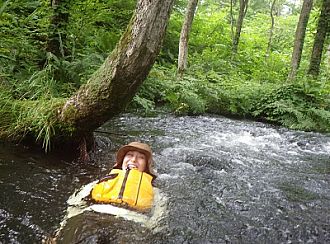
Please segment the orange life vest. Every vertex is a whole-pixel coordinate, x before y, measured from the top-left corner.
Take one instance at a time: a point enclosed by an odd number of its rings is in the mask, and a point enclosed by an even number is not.
[[[91,197],[94,201],[104,203],[113,203],[126,204],[131,207],[138,210],[147,210],[151,208],[153,203],[153,188],[151,183],[153,178],[152,176],[144,172],[141,172],[135,169],[130,170],[112,169],[109,175],[100,180],[93,188],[91,192]]]

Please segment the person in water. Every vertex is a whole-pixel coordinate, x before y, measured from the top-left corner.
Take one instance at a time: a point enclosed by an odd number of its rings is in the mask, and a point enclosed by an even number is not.
[[[149,145],[139,142],[132,142],[121,147],[116,154],[116,162],[109,174],[102,178],[93,188],[90,196],[92,200],[97,203],[108,203],[123,206],[137,210],[145,211],[151,209],[153,202],[153,187],[152,183],[156,176],[152,168],[153,164],[152,150]]]
[[[69,206],[66,215],[61,223],[59,228],[55,232],[54,237],[45,237],[42,243],[80,243],[80,238],[85,239],[88,234],[90,224],[81,224],[81,221],[86,221],[86,217],[90,216],[92,222],[95,217],[93,214],[98,213],[104,213],[126,217],[133,217],[131,209],[140,216],[149,211],[153,205],[154,194],[153,185],[153,180],[157,177],[152,168],[153,164],[152,150],[149,145],[139,142],[132,142],[123,146],[117,151],[116,158],[116,162],[111,170],[109,174],[97,181],[94,181],[84,186],[77,192],[71,195],[67,202]],[[86,215],[81,215],[84,211]],[[111,220],[110,215],[107,219]],[[94,231],[91,235],[95,235]]]

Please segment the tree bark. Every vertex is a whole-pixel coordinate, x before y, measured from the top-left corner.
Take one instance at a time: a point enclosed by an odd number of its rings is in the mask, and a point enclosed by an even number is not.
[[[136,10],[127,29],[123,35],[115,49],[105,62],[92,76],[87,83],[80,88],[65,104],[58,112],[58,119],[61,124],[70,125],[74,130],[74,136],[89,133],[93,131],[114,116],[120,113],[132,99],[148,74],[160,50],[174,0],[154,0],[152,1],[138,0]]]
[[[313,49],[311,57],[310,62],[308,73],[309,74],[315,77],[319,75],[321,59],[322,59],[322,55],[324,47],[324,43],[326,38],[327,32],[329,32],[330,26],[330,0],[323,0],[321,11],[318,22],[317,31],[314,41]]]
[[[233,49],[232,49],[234,54],[237,53],[238,47],[241,31],[243,25],[243,21],[247,11],[248,7],[248,1],[250,0],[240,0],[240,4],[239,15],[237,21],[236,29],[235,34],[233,41]]]
[[[198,2],[198,0],[189,0],[187,8],[186,13],[185,19],[181,30],[180,37],[179,45],[178,64],[178,68],[177,72],[180,77],[182,77],[184,73],[187,68],[188,58],[188,49],[189,35],[194,17]]]
[[[294,79],[297,73],[300,64],[304,41],[306,30],[309,18],[313,3],[313,0],[304,0],[300,15],[298,24],[297,25],[295,36],[294,47],[292,54],[291,63],[291,69],[288,75],[288,79],[289,81]]]

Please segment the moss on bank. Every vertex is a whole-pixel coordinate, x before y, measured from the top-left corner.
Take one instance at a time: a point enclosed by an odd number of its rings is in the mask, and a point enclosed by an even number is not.
[[[64,132],[69,136],[73,132],[74,128],[69,125],[65,125],[60,123],[57,116],[58,111],[63,105],[66,99],[52,98],[54,99],[26,100],[20,100],[8,99],[6,100],[1,100],[0,123],[0,139],[5,140],[13,141],[17,142],[32,138],[47,151],[50,149],[51,143],[54,136]]]

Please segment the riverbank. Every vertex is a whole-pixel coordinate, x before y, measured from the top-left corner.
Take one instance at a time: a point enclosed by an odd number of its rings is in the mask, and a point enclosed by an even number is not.
[[[306,131],[324,132],[325,133],[330,132],[330,95],[328,91],[330,90],[330,84],[327,80],[319,81],[314,80],[309,77],[301,77],[294,82],[290,83],[286,81],[268,82],[254,79],[246,80],[236,73],[224,75],[213,71],[209,72],[198,72],[195,70],[187,74],[181,79],[177,78],[175,68],[155,67],[150,74],[131,104],[133,108],[142,108],[147,114],[152,112],[158,106],[165,107],[166,111],[169,111],[179,115],[201,115],[207,113],[241,119],[250,119],[256,121],[260,121],[283,126],[290,129]]]

